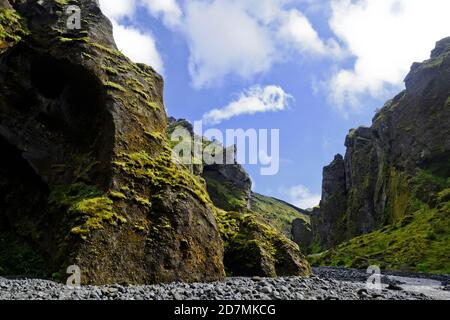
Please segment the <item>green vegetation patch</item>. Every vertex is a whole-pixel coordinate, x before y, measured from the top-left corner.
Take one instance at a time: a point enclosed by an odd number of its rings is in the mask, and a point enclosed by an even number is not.
[[[88,43],[90,39],[90,38],[85,36],[83,37],[69,37],[59,36],[58,35],[57,40],[63,43]]]
[[[215,205],[220,208],[231,211],[237,211],[242,210],[247,208],[247,199],[245,191],[234,186],[233,184],[222,181],[215,180],[211,175],[206,175],[207,187],[209,193]]]
[[[438,204],[441,200],[439,197],[439,193],[443,190],[450,187],[450,178],[446,178],[435,174],[430,171],[426,170],[420,170],[411,180],[412,190],[412,194],[414,198],[420,200],[419,204],[421,202],[429,205],[433,207]]]
[[[54,189],[50,195],[49,200],[49,204],[66,210],[72,224],[70,231],[73,234],[80,235],[81,239],[86,239],[91,231],[104,228],[105,224],[114,226],[128,222],[125,218],[114,212],[112,198],[117,198],[120,193],[111,193],[110,198],[103,194],[95,187],[86,185],[83,183],[76,183],[69,186],[60,186]]]
[[[176,189],[181,189],[187,191],[205,205],[211,205],[211,201],[208,194],[199,179],[191,174],[187,169],[173,162],[170,150],[165,149],[158,157],[152,157],[144,151],[136,153],[119,155],[119,159],[115,163],[116,167],[137,180],[145,181],[145,183],[153,188],[156,194],[160,192],[169,186]]]
[[[443,56],[439,56],[439,57],[425,61],[421,66],[424,69],[428,69],[439,68],[444,62],[444,58]]]
[[[366,268],[370,265],[379,265],[384,269],[434,273],[443,274],[450,274],[450,261],[449,257],[450,239],[450,179],[434,174],[428,170],[421,170],[412,178],[407,180],[405,176],[399,172],[391,173],[391,182],[390,193],[394,200],[389,209],[396,218],[395,222],[371,233],[360,236],[322,253],[310,257],[311,263],[316,265],[341,266],[356,268]],[[398,196],[408,192],[409,196]]]
[[[450,239],[450,203],[448,202],[438,208],[430,210],[424,209],[418,211],[412,216],[405,218],[396,224],[371,233],[353,239],[312,259],[311,262],[316,265],[341,266],[356,268],[366,268],[371,265],[379,265],[383,269],[450,274],[450,261],[449,257]]]
[[[292,207],[282,201],[269,197],[263,196],[259,194],[253,193],[251,199],[251,206],[252,210],[263,219],[285,234],[286,236],[290,237],[291,233],[292,225],[293,220],[297,219],[301,219],[310,224],[310,218],[308,215],[304,214]]]
[[[266,275],[275,276],[283,274],[283,269],[290,260],[289,253],[295,254],[299,248],[276,229],[258,219],[255,213],[248,211],[247,213],[227,212],[223,210],[217,209],[216,214],[220,233],[224,241],[225,253],[225,264],[226,272],[230,275],[238,276],[259,275]],[[306,273],[309,268],[306,263],[304,267]]]
[[[84,223],[71,229],[71,233],[80,235],[84,239],[93,230],[103,229],[105,222],[115,226],[119,223],[126,223],[127,221],[124,217],[117,215],[113,210],[113,201],[106,197],[96,197],[98,198],[85,199],[74,204],[69,209],[69,213],[76,215],[80,215],[84,221]]]
[[[108,88],[108,89],[117,90],[122,92],[126,92],[126,89],[122,86],[121,85],[111,81],[106,81],[105,83],[104,81],[104,86]]]
[[[23,36],[29,35],[29,32],[24,25],[21,17],[15,10],[11,9],[4,9],[0,9],[0,53],[3,48],[7,47],[8,43],[12,43],[13,44],[19,42]]]
[[[392,169],[389,176],[389,187],[388,185],[389,199],[387,205],[386,218],[389,223],[394,223],[398,221],[403,218],[406,214],[409,207],[410,201],[410,187],[408,181],[408,176],[398,170]]]
[[[119,73],[115,68],[107,66],[102,66],[102,69],[110,75],[115,76],[119,75]]]

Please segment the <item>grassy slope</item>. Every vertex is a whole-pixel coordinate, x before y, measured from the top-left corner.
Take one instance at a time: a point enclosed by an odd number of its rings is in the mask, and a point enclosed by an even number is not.
[[[411,180],[413,196],[409,205],[413,212],[398,222],[371,233],[360,236],[342,244],[335,248],[310,257],[312,264],[316,265],[341,266],[359,268],[366,268],[370,265],[378,265],[385,269],[424,272],[450,274],[450,180],[435,176],[425,172],[423,172]]]
[[[282,231],[286,236],[291,237],[291,231],[292,221],[298,218],[302,219],[309,222],[310,218],[309,216],[301,212],[301,209],[297,209],[293,206],[286,203],[280,200],[255,193],[252,193],[251,204],[252,211],[259,215],[262,219],[268,222],[278,229]]]

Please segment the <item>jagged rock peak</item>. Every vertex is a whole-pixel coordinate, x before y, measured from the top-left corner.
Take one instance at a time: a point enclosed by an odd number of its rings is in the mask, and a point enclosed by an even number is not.
[[[450,37],[447,37],[437,42],[435,49],[433,50],[431,54],[431,58],[437,58],[437,57],[442,55],[445,53],[450,52]]]

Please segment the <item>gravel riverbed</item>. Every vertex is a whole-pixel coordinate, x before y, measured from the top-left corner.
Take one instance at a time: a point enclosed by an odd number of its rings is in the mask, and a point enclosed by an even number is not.
[[[275,299],[298,300],[321,300],[328,299],[351,300],[369,300],[378,299],[411,300],[450,299],[449,280],[449,276],[430,276],[410,274],[383,274],[382,279],[382,291],[367,290],[366,282],[369,275],[365,271],[337,268],[315,268],[313,277],[284,277],[275,279],[254,277],[255,278],[227,278],[224,282],[208,283],[196,283],[192,284],[178,283],[143,286],[124,286],[120,285],[98,286],[85,286],[75,289],[70,289],[64,285],[47,280],[33,279],[12,279],[0,278],[0,300],[91,300],[237,300],[261,300]]]

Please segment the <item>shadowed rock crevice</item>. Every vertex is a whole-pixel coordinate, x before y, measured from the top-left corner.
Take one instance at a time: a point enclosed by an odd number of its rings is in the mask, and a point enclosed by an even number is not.
[[[46,256],[46,266],[49,271],[58,271],[78,245],[75,241],[69,246],[66,241],[74,224],[64,208],[55,202],[55,195],[66,186],[74,185],[106,192],[111,184],[113,147],[115,134],[112,118],[107,109],[106,92],[100,81],[90,71],[63,58],[56,58],[46,53],[42,53],[24,45],[19,45],[0,58],[1,67],[0,74],[0,94],[3,98],[0,104],[0,137],[5,145],[5,155],[15,155],[15,160],[3,161],[0,168],[10,176],[4,180],[5,186],[16,191],[8,195],[2,192],[7,202],[0,201],[1,212],[8,214],[9,233],[20,238],[28,239],[28,243]],[[72,189],[72,194],[78,193]]]
[[[44,214],[47,208],[47,201],[49,190],[46,185],[22,156],[22,152],[11,145],[4,138],[0,137],[0,150],[2,150],[0,160],[0,266],[0,272],[17,276],[29,274],[42,277],[45,267],[43,256],[49,256],[44,247],[37,246],[35,240],[40,237],[38,230],[29,230],[28,225],[40,225]],[[43,240],[48,242],[51,232],[49,232]]]
[[[0,134],[6,137],[15,145],[25,150],[24,156],[45,181],[51,184],[70,183],[78,177],[80,167],[68,167],[67,163],[79,162],[78,166],[83,166],[83,158],[90,158],[98,171],[102,170],[101,176],[96,175],[93,169],[91,179],[96,181],[99,187],[105,189],[109,187],[111,176],[111,164],[114,142],[114,125],[110,114],[107,109],[106,92],[100,81],[84,67],[72,63],[64,59],[58,59],[23,46],[19,46],[0,59],[4,71],[0,73],[1,88],[0,92],[4,98],[0,103],[2,112],[0,116]]]

